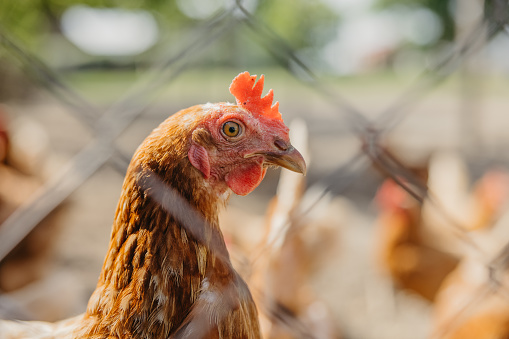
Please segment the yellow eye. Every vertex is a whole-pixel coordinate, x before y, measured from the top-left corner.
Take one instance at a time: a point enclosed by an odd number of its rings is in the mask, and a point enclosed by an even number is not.
[[[225,122],[222,128],[223,133],[228,137],[235,137],[239,136],[241,132],[241,128],[239,124],[235,122],[231,121]]]

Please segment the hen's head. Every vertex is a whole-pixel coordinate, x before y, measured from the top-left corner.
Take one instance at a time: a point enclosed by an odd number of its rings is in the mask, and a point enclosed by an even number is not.
[[[375,197],[375,201],[379,208],[384,211],[397,211],[403,209],[409,205],[410,197],[408,193],[397,183],[392,179],[389,178],[384,181],[377,192]]]
[[[237,105],[228,103],[208,104],[189,109],[184,111],[182,118],[187,119],[192,130],[190,145],[187,156],[190,162],[203,176],[210,184],[225,188],[229,187],[233,192],[239,195],[246,195],[256,188],[262,180],[268,166],[280,166],[296,172],[305,174],[306,166],[303,157],[291,144],[288,136],[289,129],[284,123],[278,110],[278,103],[272,105],[272,89],[265,97],[261,97],[263,86],[263,75],[256,84],[256,76],[252,76],[247,72],[238,75],[233,81],[230,87],[230,92],[236,97]]]

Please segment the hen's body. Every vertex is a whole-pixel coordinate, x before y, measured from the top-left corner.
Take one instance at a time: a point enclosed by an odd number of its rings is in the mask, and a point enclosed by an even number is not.
[[[238,106],[226,103],[199,105],[183,110],[169,118],[151,133],[135,153],[127,172],[115,216],[109,247],[96,289],[91,297],[85,314],[68,322],[49,325],[55,332],[41,338],[213,338],[260,338],[257,310],[247,286],[233,268],[218,223],[218,210],[224,206],[231,191],[243,195],[248,194],[261,182],[267,165],[279,165],[302,172],[306,169],[302,157],[289,143],[287,128],[274,112],[264,113],[265,106],[256,104],[261,98],[250,96],[256,77],[251,77],[246,71],[232,82],[231,92],[237,97]],[[0,338],[21,338],[17,335],[1,337],[15,327],[27,327],[23,337],[27,338],[35,326],[44,326],[39,323],[0,323],[0,334]],[[247,98],[239,102],[239,91],[233,85],[242,87]],[[247,110],[246,102],[257,111]],[[234,82],[239,78],[246,83]]]
[[[79,325],[74,334],[75,338],[133,337],[140,338],[166,338],[180,330],[181,334],[199,330],[217,331],[220,338],[258,338],[257,311],[246,285],[232,268],[219,227],[217,217],[218,209],[224,205],[227,196],[215,191],[191,165],[187,159],[188,143],[183,142],[189,137],[181,133],[180,122],[187,111],[183,111],[170,118],[151,134],[139,148],[128,169],[117,208],[109,247],[96,290],[91,297],[85,314]],[[146,180],[155,175],[189,202],[194,209],[185,213],[194,213],[203,218],[207,227],[199,229],[201,239],[207,239],[203,244],[187,231],[188,227],[169,213],[154,199],[148,198],[144,188],[150,185]],[[217,319],[220,324],[196,325],[197,321],[207,321]],[[200,312],[208,312],[204,319],[200,319]],[[161,149],[167,149],[162,158]],[[70,322],[71,327],[75,327],[75,322]],[[169,149],[164,144],[174,146]],[[193,305],[193,315],[189,316]]]
[[[188,316],[194,303],[194,314],[203,311],[210,312],[211,319],[221,319],[224,326],[210,323],[210,330],[219,331],[221,338],[255,338],[258,327],[256,309],[246,286],[231,266],[218,223],[217,211],[225,202],[213,188],[206,183],[202,175],[192,167],[187,158],[188,145],[177,138],[170,140],[161,135],[178,136],[182,135],[174,130],[179,128],[180,115],[176,115],[147,138],[135,155],[127,173],[117,210],[110,245],[97,288],[90,299],[82,328],[78,334],[84,338],[99,337],[115,334],[121,337],[129,334],[137,337],[166,338],[168,333],[175,333],[177,329],[185,330]],[[188,227],[171,215],[155,199],[146,199],[142,187],[151,186],[146,181],[150,175],[155,175],[186,199],[207,225],[200,230],[199,238],[206,239],[204,244],[187,231]],[[166,148],[161,142],[170,143],[175,146],[161,160],[155,156],[161,148]],[[188,327],[188,332],[197,329]]]

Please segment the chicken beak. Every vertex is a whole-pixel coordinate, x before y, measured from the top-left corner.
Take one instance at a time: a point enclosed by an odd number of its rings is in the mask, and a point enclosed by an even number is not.
[[[306,164],[304,159],[300,152],[291,145],[290,145],[284,150],[280,150],[272,152],[258,152],[247,155],[246,158],[258,155],[264,156],[264,164],[269,165],[279,166],[287,169],[301,174],[306,175]]]

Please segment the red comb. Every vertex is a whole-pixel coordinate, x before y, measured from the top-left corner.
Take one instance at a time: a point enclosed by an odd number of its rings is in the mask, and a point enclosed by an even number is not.
[[[231,94],[235,96],[237,104],[253,113],[257,113],[273,119],[283,120],[279,111],[279,103],[277,102],[272,105],[273,99],[273,92],[272,88],[264,97],[261,97],[263,89],[264,79],[264,75],[261,75],[259,81],[256,82],[257,75],[251,76],[248,71],[241,73],[234,78],[229,88]]]

